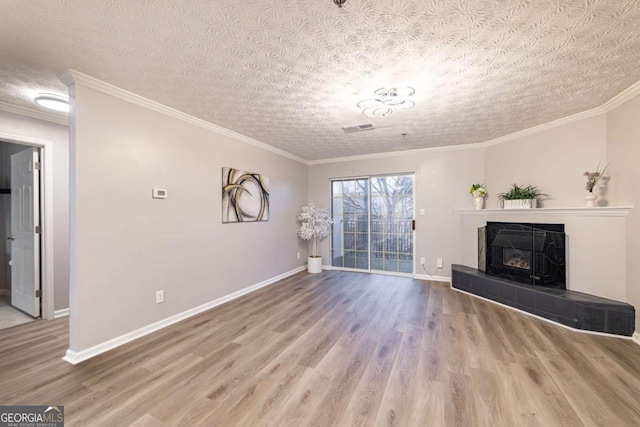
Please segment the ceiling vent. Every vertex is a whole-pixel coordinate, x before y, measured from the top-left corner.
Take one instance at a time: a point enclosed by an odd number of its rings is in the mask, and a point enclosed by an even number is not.
[[[366,124],[356,125],[343,127],[343,130],[348,133],[358,132],[360,131],[371,130],[376,129],[374,125],[370,123]]]

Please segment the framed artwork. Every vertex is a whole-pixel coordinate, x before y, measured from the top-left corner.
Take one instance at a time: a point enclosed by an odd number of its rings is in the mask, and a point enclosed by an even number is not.
[[[222,167],[222,223],[228,223],[245,222],[268,221],[269,217],[269,178],[260,174],[243,171],[228,167]]]

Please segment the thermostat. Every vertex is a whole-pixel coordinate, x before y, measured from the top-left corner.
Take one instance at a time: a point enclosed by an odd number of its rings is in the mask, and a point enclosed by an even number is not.
[[[166,189],[153,189],[152,196],[153,198],[158,199],[166,199],[168,195],[168,193]]]

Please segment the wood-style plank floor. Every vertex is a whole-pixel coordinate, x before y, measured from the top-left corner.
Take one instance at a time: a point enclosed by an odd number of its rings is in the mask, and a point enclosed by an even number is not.
[[[301,273],[73,367],[61,360],[68,341],[67,320],[41,321],[0,331],[0,404],[64,404],[67,426],[192,426],[636,426],[640,425],[640,347],[629,340],[577,333],[450,289],[444,284],[388,276],[332,271],[314,275]]]

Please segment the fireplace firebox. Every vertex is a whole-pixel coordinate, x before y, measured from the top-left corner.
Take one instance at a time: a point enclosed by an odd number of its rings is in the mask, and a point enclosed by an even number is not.
[[[546,224],[487,222],[486,226],[478,229],[478,269],[490,275],[501,277],[527,284],[545,286],[566,289],[566,252],[564,224]]]

